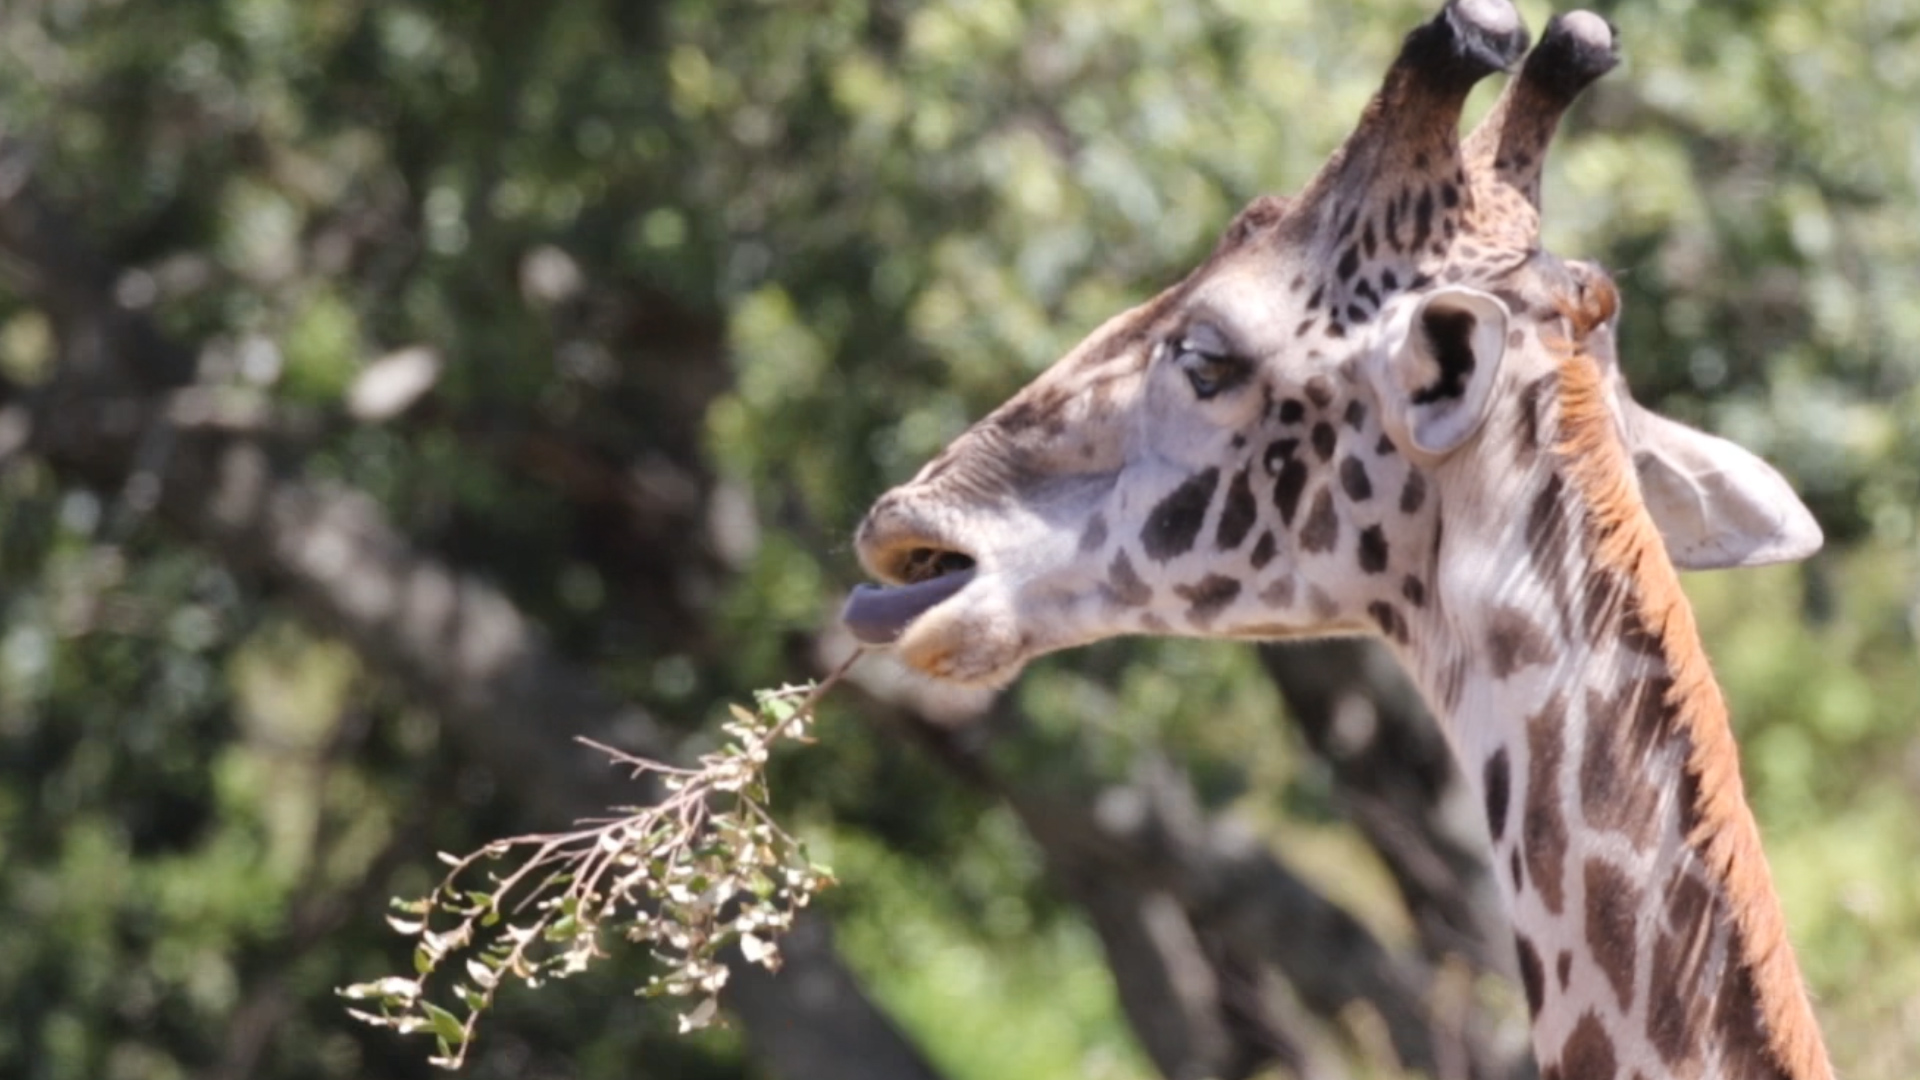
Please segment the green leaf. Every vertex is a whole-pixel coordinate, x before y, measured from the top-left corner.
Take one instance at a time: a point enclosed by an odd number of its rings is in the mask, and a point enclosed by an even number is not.
[[[466,1035],[462,1022],[450,1011],[428,1002],[421,1002],[422,1007],[430,1021],[434,1033],[448,1044],[459,1045],[464,1043]]]

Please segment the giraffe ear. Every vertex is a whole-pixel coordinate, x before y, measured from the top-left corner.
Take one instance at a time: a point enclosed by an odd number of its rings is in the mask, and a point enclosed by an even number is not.
[[[1813,554],[1823,543],[1822,530],[1785,478],[1763,460],[1738,445],[1665,418],[1629,401],[1627,415],[1632,454],[1645,503],[1677,568],[1692,570],[1717,569],[1801,560]]]
[[[1445,286],[1425,293],[1391,314],[1385,324],[1382,348],[1374,354],[1371,375],[1385,413],[1384,419],[1403,444],[1425,455],[1438,456],[1452,452],[1477,431],[1487,414],[1491,394],[1506,348],[1508,310],[1499,300],[1485,292],[1458,286]]]

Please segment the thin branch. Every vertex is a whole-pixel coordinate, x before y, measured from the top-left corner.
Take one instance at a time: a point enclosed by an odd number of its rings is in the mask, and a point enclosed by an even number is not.
[[[759,693],[756,710],[736,709],[722,750],[702,756],[700,770],[674,769],[662,801],[593,827],[497,840],[463,857],[441,856],[452,867],[427,898],[394,901],[393,929],[418,941],[413,957],[417,978],[387,977],[343,988],[341,995],[379,1010],[348,1009],[357,1019],[402,1033],[429,1032],[440,1042],[433,1063],[455,1070],[463,1065],[481,1018],[508,977],[533,986],[582,971],[603,956],[603,933],[645,945],[666,971],[648,980],[646,994],[698,999],[681,1018],[682,1031],[707,1026],[717,1011],[717,994],[730,978],[719,951],[737,944],[745,960],[775,970],[782,961],[776,939],[832,878],[808,860],[804,846],[771,823],[765,771],[773,742],[801,738],[819,700],[859,657],[858,651],[822,685]],[[468,979],[443,990],[466,1015],[433,1003],[427,983],[457,956]],[[490,888],[469,888],[470,870],[533,848],[505,878],[489,872]],[[643,773],[658,771],[654,762],[614,750],[613,757]],[[450,929],[435,930],[435,922],[451,918]]]

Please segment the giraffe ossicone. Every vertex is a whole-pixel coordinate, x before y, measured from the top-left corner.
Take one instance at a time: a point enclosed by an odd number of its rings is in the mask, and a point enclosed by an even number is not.
[[[1586,11],[1554,18],[1534,49],[1509,0],[1456,0],[1410,34],[1352,135],[1297,196],[1258,198],[1230,224],[1212,255],[1181,282],[1105,325],[871,508],[856,537],[862,563],[885,584],[856,592],[844,619],[864,641],[891,642],[904,664],[938,680],[999,686],[1036,655],[1108,637],[1143,633],[1262,640],[1370,631],[1385,639],[1417,679],[1486,808],[1544,1077],[1562,1080],[1831,1076],[1744,799],[1725,709],[1674,571],[1801,559],[1820,547],[1821,532],[1786,480],[1751,452],[1647,411],[1632,400],[1614,355],[1618,294],[1602,269],[1545,252],[1539,241],[1541,164],[1564,109],[1618,60],[1612,26]],[[1460,106],[1480,78],[1518,67],[1487,116],[1462,139]]]

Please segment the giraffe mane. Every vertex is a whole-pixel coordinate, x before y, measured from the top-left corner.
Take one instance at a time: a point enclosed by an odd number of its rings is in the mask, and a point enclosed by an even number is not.
[[[1571,343],[1563,343],[1559,375],[1559,435],[1556,448],[1569,483],[1584,502],[1595,563],[1624,580],[1627,611],[1656,641],[1672,681],[1664,702],[1674,730],[1690,739],[1685,769],[1694,796],[1686,839],[1723,890],[1734,917],[1733,956],[1753,994],[1769,1052],[1788,1076],[1830,1077],[1823,1044],[1785,928],[1755,822],[1746,802],[1727,705],[1702,647],[1693,612],[1660,535],[1641,498],[1629,455],[1616,429],[1601,365],[1592,354]],[[1560,305],[1578,343],[1613,317],[1619,298],[1612,285],[1602,280],[1584,285],[1577,300]]]

